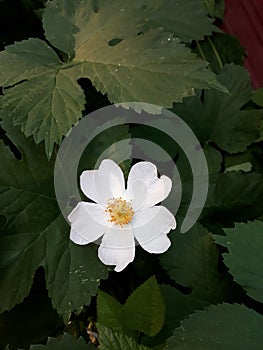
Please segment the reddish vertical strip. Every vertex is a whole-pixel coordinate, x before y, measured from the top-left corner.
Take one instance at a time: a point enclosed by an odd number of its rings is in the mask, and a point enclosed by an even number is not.
[[[241,45],[245,47],[247,55],[245,61],[245,65],[249,71],[254,88],[263,87],[263,0],[225,0],[226,9],[222,29],[227,33],[234,35],[239,38]]]

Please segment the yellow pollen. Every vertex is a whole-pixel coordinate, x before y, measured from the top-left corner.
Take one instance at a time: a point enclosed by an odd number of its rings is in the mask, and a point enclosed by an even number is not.
[[[109,213],[110,217],[108,221],[118,225],[122,227],[127,224],[131,222],[132,218],[133,218],[134,212],[131,205],[131,202],[128,202],[120,197],[118,198],[111,199],[107,202],[109,203],[105,211]]]

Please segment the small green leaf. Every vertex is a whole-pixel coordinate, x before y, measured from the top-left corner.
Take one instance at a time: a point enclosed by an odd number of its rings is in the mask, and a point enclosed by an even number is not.
[[[230,350],[239,350],[243,349],[256,350],[261,349],[263,341],[262,326],[263,328],[263,316],[242,305],[234,304],[221,304],[223,305],[211,306],[205,311],[198,311],[193,314],[182,322],[181,327],[175,329],[174,334],[167,342],[165,350],[221,350],[225,349]]]
[[[161,329],[163,325],[165,316],[165,304],[159,287],[155,277],[152,277],[140,286],[130,295],[125,304],[123,310],[123,315],[124,321],[128,328],[134,330],[138,330],[150,336],[156,335]]]
[[[149,350],[149,348],[142,345],[137,344],[134,339],[127,336],[122,333],[117,332],[113,332],[111,329],[104,326],[100,324],[97,324],[98,331],[99,335],[99,350]]]
[[[224,254],[224,262],[233,276],[235,281],[241,285],[251,297],[258,301],[263,302],[263,263],[262,259],[263,243],[263,224],[260,220],[255,222],[250,222],[246,224],[236,224],[235,229],[225,229],[226,236],[214,236],[217,243],[227,247],[229,252]]]
[[[62,337],[56,338],[49,338],[47,344],[45,345],[32,345],[29,350],[88,350],[97,349],[91,344],[86,344],[83,338],[78,339],[73,336],[69,334],[65,333]]]
[[[114,298],[108,294],[100,290],[98,291],[97,300],[97,317],[98,323],[101,323],[108,327],[109,327],[115,330],[122,330],[123,328],[122,313],[122,304],[120,303]]]

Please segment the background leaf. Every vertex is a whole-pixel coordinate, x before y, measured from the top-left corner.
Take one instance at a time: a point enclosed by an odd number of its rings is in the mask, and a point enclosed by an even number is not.
[[[5,312],[0,315],[0,348],[2,349],[6,344],[10,344],[10,349],[19,348],[27,348],[32,344],[37,344],[46,341],[48,336],[52,334],[56,328],[62,326],[62,321],[55,310],[53,309],[45,286],[44,272],[41,268],[37,273],[35,277],[34,282],[29,295],[21,304],[16,306],[9,312]]]
[[[229,350],[239,350],[244,349],[256,350],[260,349],[263,339],[261,330],[263,325],[263,317],[255,311],[238,304],[223,304],[216,306],[211,306],[205,311],[198,311],[182,322],[181,326],[175,330],[174,335],[167,342],[166,350],[216,350],[228,349]]]
[[[215,182],[210,188],[207,199],[206,206],[202,214],[202,221],[214,227],[220,223],[221,227],[226,227],[235,222],[240,222],[254,219],[262,213],[261,200],[263,193],[263,188],[262,175],[255,173],[244,173],[240,171],[232,171],[225,174],[220,174],[217,178]]]
[[[34,345],[30,347],[30,350],[88,350],[97,349],[91,344],[87,345],[83,339],[77,339],[73,336],[69,334],[65,333],[62,337],[57,339],[55,338],[49,338],[47,345]]]
[[[175,104],[173,110],[177,114],[186,121],[189,126],[193,129],[201,142],[212,141],[220,148],[230,153],[235,153],[243,151],[256,139],[259,132],[261,112],[258,110],[242,110],[242,107],[250,100],[252,91],[248,75],[244,68],[232,64],[226,65],[219,76],[219,80],[227,87],[230,93],[229,95],[220,92],[210,91],[204,92],[204,97],[202,100],[198,97],[192,97],[184,100],[183,104]]]
[[[214,236],[217,243],[227,247],[229,252],[224,254],[224,262],[228,267],[236,282],[238,283],[247,291],[248,295],[258,301],[263,302],[263,264],[262,260],[263,238],[263,223],[259,221],[254,222],[250,222],[246,224],[236,224],[235,229],[225,229],[226,236]]]
[[[97,326],[99,334],[99,343],[100,341],[99,349],[102,350],[145,350],[150,349],[142,345],[137,344],[134,339],[127,336],[122,333],[117,332],[113,332],[111,329],[99,324]]]

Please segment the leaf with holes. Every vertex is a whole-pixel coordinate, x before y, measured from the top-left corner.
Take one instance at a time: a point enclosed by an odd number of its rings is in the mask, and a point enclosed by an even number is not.
[[[194,95],[194,88],[215,88],[225,92],[224,86],[217,81],[216,77],[207,67],[208,63],[198,58],[179,39],[159,28],[144,29],[145,18],[159,8],[154,9],[151,0],[146,0],[138,2],[130,0],[124,2],[119,0],[113,2],[99,1],[97,8],[93,2],[85,0],[55,0],[47,2],[43,17],[43,24],[47,40],[56,48],[64,52],[59,55],[48,44],[38,39],[30,39],[7,47],[0,55],[0,84],[3,88],[4,95],[0,98],[1,118],[12,118],[15,124],[20,126],[26,136],[33,135],[37,144],[45,139],[46,153],[50,159],[55,143],[59,144],[62,138],[81,116],[85,101],[84,94],[77,82],[79,78],[88,78],[97,90],[107,95],[110,101],[115,102],[139,101],[153,103],[165,107],[171,106],[174,101],[181,101],[182,97]],[[178,19],[184,9],[178,9]],[[10,64],[14,69],[9,70]]]
[[[218,28],[212,25],[212,19],[207,16],[210,9],[206,10],[202,0],[179,0],[175,1],[171,0],[162,0],[160,6],[147,17],[145,28],[149,27],[153,25],[163,27],[166,31],[171,32],[177,37],[178,37],[184,41],[198,40],[202,39],[206,35],[211,35],[213,31],[218,31]]]

